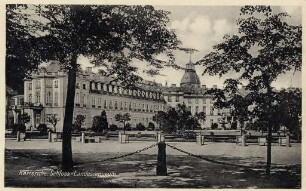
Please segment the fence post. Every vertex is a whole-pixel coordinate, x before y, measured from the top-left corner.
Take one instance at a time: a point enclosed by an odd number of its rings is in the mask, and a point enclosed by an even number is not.
[[[82,132],[81,137],[81,143],[83,143],[84,145],[85,141],[85,132]]]
[[[52,142],[52,134],[50,130],[48,133],[48,141],[51,142]]]
[[[158,150],[157,165],[156,172],[157,176],[167,176],[167,172],[166,159],[166,146],[165,142],[159,142],[158,145]]]
[[[20,131],[17,131],[17,142],[20,142]]]
[[[246,135],[244,133],[241,137],[241,143],[242,141],[241,145],[243,146],[246,146]]]
[[[290,135],[291,134],[287,133],[286,138],[286,147],[290,147]]]

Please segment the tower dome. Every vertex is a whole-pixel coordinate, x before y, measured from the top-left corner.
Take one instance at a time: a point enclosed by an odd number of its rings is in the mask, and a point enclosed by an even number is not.
[[[200,87],[200,81],[199,77],[196,73],[194,63],[190,62],[186,64],[186,67],[185,72],[181,80],[180,85],[182,87]]]

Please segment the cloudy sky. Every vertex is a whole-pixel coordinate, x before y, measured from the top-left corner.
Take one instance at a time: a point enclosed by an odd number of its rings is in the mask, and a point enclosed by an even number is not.
[[[226,34],[233,34],[237,33],[236,21],[239,16],[240,7],[236,6],[155,6],[156,9],[163,9],[171,12],[169,27],[175,30],[179,38],[182,42],[182,47],[198,49],[198,52],[192,55],[192,61],[195,62],[211,51],[212,51],[212,46],[217,43],[222,41],[223,36]],[[144,79],[151,80],[164,84],[167,82],[168,85],[173,84],[179,85],[181,79],[183,75],[184,71],[170,68],[164,68],[161,72],[164,76],[148,77],[141,72],[144,65],[143,63],[133,63],[140,67],[139,73]],[[289,87],[291,83],[295,86],[301,87],[301,72],[296,72],[294,76],[290,71],[289,73],[282,75],[273,85],[277,88]],[[301,24],[301,11],[300,7],[295,7],[273,7],[274,12],[284,11],[288,12],[291,16],[288,20],[289,23],[294,24]],[[209,87],[213,85],[217,85],[221,87],[225,78],[221,78],[214,76],[202,75],[204,68],[197,65],[196,70],[200,78],[201,82]],[[189,55],[183,52],[177,51],[175,53],[177,65],[184,66],[189,60]],[[89,61],[85,58],[80,58],[79,62],[82,63],[82,67],[90,66]]]

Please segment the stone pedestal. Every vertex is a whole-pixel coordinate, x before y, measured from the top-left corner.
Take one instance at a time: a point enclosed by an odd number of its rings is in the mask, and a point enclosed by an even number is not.
[[[202,145],[204,145],[204,135],[199,134],[198,136],[197,134],[197,138],[196,141],[197,139],[197,144]]]
[[[165,142],[165,135],[162,133],[158,133],[157,136],[157,142]]]
[[[129,136],[130,135],[126,134],[119,133],[118,138],[119,142],[122,143],[128,143],[129,141]]]
[[[81,135],[81,143],[83,143],[84,145],[85,141],[85,132],[82,132]]]

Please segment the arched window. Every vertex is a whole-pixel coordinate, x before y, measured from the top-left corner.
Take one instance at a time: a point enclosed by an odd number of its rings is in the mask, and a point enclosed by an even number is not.
[[[40,91],[36,92],[36,101],[35,99],[36,103],[40,103],[40,92],[38,92]]]
[[[76,100],[75,102],[78,104],[80,103],[80,97],[79,93],[76,93],[75,101]]]
[[[118,109],[118,105],[116,100],[115,102],[114,107],[116,109]]]

